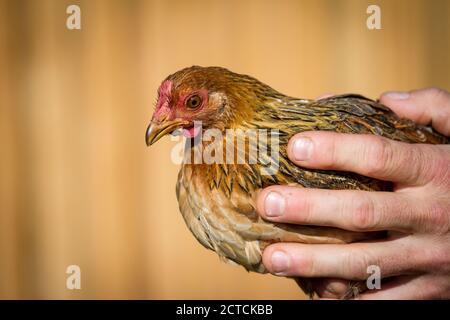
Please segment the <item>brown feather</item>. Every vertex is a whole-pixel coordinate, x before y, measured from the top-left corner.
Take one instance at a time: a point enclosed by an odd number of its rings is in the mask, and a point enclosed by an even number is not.
[[[217,92],[222,104],[215,114],[203,116],[203,129],[218,128],[225,134],[225,129],[275,129],[279,130],[280,156],[280,168],[275,176],[260,175],[260,165],[216,164],[183,164],[177,181],[177,194],[180,210],[189,228],[200,243],[207,248],[216,251],[221,258],[240,264],[250,271],[267,272],[261,260],[261,253],[267,245],[277,242],[322,243],[347,243],[381,237],[381,233],[366,233],[354,232],[328,227],[289,225],[264,221],[255,210],[255,195],[261,189],[274,184],[289,184],[310,188],[377,190],[391,190],[391,183],[346,172],[316,170],[297,167],[288,160],[286,149],[289,138],[297,133],[308,130],[322,130],[358,134],[372,134],[403,142],[440,144],[449,143],[447,138],[435,132],[432,128],[417,125],[411,121],[399,118],[385,106],[359,95],[351,94],[336,96],[316,101],[288,97],[251,77],[234,73],[219,67],[191,67],[180,71],[168,77],[174,83],[176,92],[186,92],[193,89],[207,89],[210,95]],[[301,286],[311,293],[311,285],[307,279],[300,279]]]

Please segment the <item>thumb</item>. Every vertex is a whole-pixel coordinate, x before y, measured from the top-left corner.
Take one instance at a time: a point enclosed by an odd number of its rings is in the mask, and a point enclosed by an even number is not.
[[[380,102],[391,108],[398,116],[410,119],[417,123],[425,125],[432,125],[434,129],[447,136],[450,136],[450,93],[444,90],[436,88],[428,88],[407,92],[387,92],[381,95]]]

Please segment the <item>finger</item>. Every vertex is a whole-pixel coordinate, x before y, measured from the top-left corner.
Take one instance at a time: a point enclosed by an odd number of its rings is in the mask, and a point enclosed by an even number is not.
[[[268,246],[263,253],[263,263],[272,274],[283,276],[293,276],[311,278],[335,278],[351,280],[366,280],[372,272],[369,267],[378,266],[382,277],[388,277],[403,274],[408,274],[426,269],[429,262],[425,262],[420,256],[419,252],[423,246],[417,243],[413,245],[405,243],[403,239],[369,243],[354,243],[342,245],[320,244],[313,245],[292,243],[278,243]]]
[[[350,171],[382,180],[411,184],[424,184],[448,171],[448,165],[445,159],[444,149],[432,145],[404,143],[373,135],[341,134],[332,132],[316,131],[303,132],[292,137],[288,144],[288,155],[291,161],[300,166],[308,168],[325,169],[332,169],[346,171]]]
[[[437,217],[433,210],[426,208],[428,202],[414,200],[408,193],[378,192],[347,190],[312,189],[289,186],[272,186],[265,189],[258,194],[256,203],[257,211],[266,219],[272,221],[308,225],[330,226],[353,231],[369,231],[390,230],[408,233],[416,231],[436,231],[436,221]]]
[[[443,281],[436,276],[432,275],[423,275],[421,276],[402,276],[384,285],[381,281],[381,290],[369,290],[359,296],[358,299],[367,300],[412,300],[435,299],[447,299],[450,297],[449,292],[449,288],[444,288]]]
[[[318,294],[320,298],[333,299],[338,299],[342,297],[349,289],[350,281],[346,280],[338,279],[325,278],[325,279],[320,278],[313,280],[313,285],[314,291]]]
[[[447,136],[450,136],[450,93],[437,88],[429,88],[406,92],[388,92],[383,94],[380,98],[380,102],[388,106],[401,117],[409,118],[415,122],[426,125],[430,124],[438,131]]]

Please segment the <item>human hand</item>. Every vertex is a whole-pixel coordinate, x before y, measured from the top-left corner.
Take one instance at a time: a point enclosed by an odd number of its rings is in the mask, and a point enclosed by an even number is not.
[[[369,275],[366,268],[370,265],[376,265],[380,267],[382,277],[380,290],[369,290],[360,295],[360,299],[427,299],[450,298],[450,145],[407,144],[372,135],[356,135],[325,132],[302,132],[291,139],[288,146],[289,159],[298,165],[307,168],[328,169],[348,171],[394,183],[394,192],[373,192],[354,190],[329,190],[300,188],[288,186],[272,186],[265,189],[258,195],[257,203],[258,211],[266,220],[297,224],[331,226],[354,231],[389,230],[388,238],[382,241],[336,245],[320,244],[277,243],[265,248],[263,255],[264,266],[275,275],[316,278],[315,289],[322,298],[338,298],[347,290],[349,280],[365,280]],[[404,93],[394,92],[383,94],[380,101],[399,115],[421,124],[431,124],[438,132],[450,137],[450,93],[433,88]]]

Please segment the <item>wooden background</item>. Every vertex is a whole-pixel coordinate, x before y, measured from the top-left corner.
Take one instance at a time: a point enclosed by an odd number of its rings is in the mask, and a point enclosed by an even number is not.
[[[391,0],[387,1],[341,0],[253,0],[152,1],[108,0],[71,1],[61,0],[0,1],[0,298],[303,298],[292,281],[267,275],[248,274],[243,269],[222,264],[216,255],[200,246],[186,228],[178,210],[174,189],[178,167],[170,162],[170,149],[174,144],[167,137],[150,149],[145,146],[144,133],[152,112],[157,86],[168,74],[189,65],[220,65],[241,73],[251,74],[287,94],[300,97],[314,97],[325,92],[356,92],[375,98],[384,90],[404,90],[434,85],[450,89],[450,1]],[[82,273],[82,291],[66,290],[66,267],[71,264],[80,265]],[[382,11],[382,30],[369,31],[366,27],[366,9],[369,4],[379,4]],[[82,30],[66,30],[66,7],[71,4],[79,4],[82,11]]]

